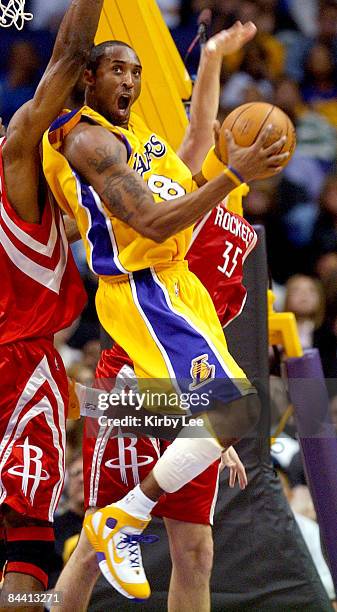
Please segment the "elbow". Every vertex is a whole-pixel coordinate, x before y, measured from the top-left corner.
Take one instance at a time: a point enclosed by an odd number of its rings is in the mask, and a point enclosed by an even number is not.
[[[157,228],[149,224],[143,224],[138,230],[140,234],[141,234],[146,238],[151,240],[158,244],[162,243],[170,236],[164,228]]]
[[[151,207],[150,214],[144,214],[142,219],[138,221],[138,227],[133,228],[146,238],[158,244],[163,243],[170,235],[167,230],[167,223],[163,222],[163,217],[159,213],[158,207]]]
[[[158,243],[156,244],[161,244],[167,240],[170,236],[169,234],[162,232],[156,232],[155,236],[152,238],[154,242]]]
[[[147,238],[153,241],[158,244],[165,242],[165,240],[169,237],[166,232],[159,230],[151,228],[147,228],[142,232],[141,233]]]

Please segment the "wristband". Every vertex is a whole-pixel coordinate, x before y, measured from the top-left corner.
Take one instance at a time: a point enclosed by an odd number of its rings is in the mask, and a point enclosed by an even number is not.
[[[230,166],[227,166],[223,171],[224,173],[237,187],[243,184],[244,182],[243,178],[241,176],[235,169]]]
[[[242,176],[236,169],[229,165],[228,164],[228,169],[235,174],[235,176],[239,179],[241,183],[243,183],[245,182],[243,177]]]
[[[224,163],[220,161],[215,152],[215,147],[213,146],[208,152],[203,162],[201,171],[207,182],[221,175],[224,171],[226,167]]]

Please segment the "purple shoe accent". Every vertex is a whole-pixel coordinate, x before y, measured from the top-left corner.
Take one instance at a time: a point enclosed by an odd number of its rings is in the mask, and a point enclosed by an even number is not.
[[[124,541],[122,542],[131,544],[136,543],[143,543],[150,544],[158,542],[160,538],[156,535],[148,534],[125,534]]]
[[[106,526],[111,529],[114,529],[117,523],[117,520],[113,518],[108,518],[106,521]]]
[[[148,601],[148,599],[134,598],[130,601],[137,603],[142,603],[146,601]]]
[[[98,561],[99,564],[100,562],[105,560],[106,558],[103,552],[97,552],[96,555],[96,557]]]

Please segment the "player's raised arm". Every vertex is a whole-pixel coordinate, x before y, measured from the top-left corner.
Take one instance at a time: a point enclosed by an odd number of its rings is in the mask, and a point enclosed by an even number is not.
[[[62,109],[84,66],[88,54],[92,46],[104,0],[73,0],[63,20],[58,33],[51,59],[36,91],[34,98],[21,107],[14,115],[7,129],[7,140],[2,152],[7,195],[11,204],[19,216],[27,222],[38,223],[41,217],[41,211],[39,205],[39,196],[41,192],[39,188],[39,144],[45,131]]]
[[[77,80],[83,68],[94,39],[103,3],[103,0],[73,0],[62,21],[56,40],[52,56],[44,74],[37,88],[34,98],[17,111],[9,125],[7,137],[25,150],[35,147],[39,142],[43,134],[57,114],[61,111],[66,100]]]
[[[162,242],[172,235],[190,226],[202,215],[210,210],[226,196],[233,188],[233,181],[225,172],[196,191],[173,200],[154,205],[153,195],[142,178],[127,165],[127,155],[125,146],[111,133],[101,126],[94,126],[84,123],[79,123],[66,138],[62,152],[69,162],[86,180],[96,191],[112,214],[146,237],[158,242]],[[270,132],[270,125],[262,131],[254,144],[250,147],[238,147],[228,132],[227,143],[228,159],[231,166],[244,176],[245,181],[256,179],[268,173],[270,176],[279,172],[282,164],[289,154],[277,154],[284,144],[285,136],[265,149],[265,144]]]
[[[213,144],[213,125],[218,113],[220,90],[220,76],[223,57],[237,51],[254,37],[256,33],[256,26],[251,22],[244,24],[238,21],[231,28],[221,31],[208,40],[202,52],[196,81],[193,90],[190,113],[190,122],[183,141],[177,153],[194,175],[199,171],[202,163],[208,151]]]

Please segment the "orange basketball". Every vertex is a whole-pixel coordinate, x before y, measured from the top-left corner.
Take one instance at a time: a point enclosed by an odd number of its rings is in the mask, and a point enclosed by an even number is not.
[[[231,112],[225,119],[221,127],[219,144],[222,157],[224,161],[227,161],[227,146],[225,136],[225,129],[231,130],[236,143],[241,146],[246,147],[252,145],[265,127],[270,124],[273,126],[265,147],[270,145],[284,135],[287,137],[286,141],[278,153],[289,152],[289,156],[281,165],[285,166],[289,161],[295,149],[296,143],[296,132],[293,124],[287,115],[278,107],[268,103],[262,102],[255,102],[242,105]]]

